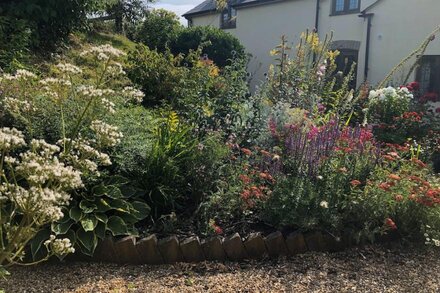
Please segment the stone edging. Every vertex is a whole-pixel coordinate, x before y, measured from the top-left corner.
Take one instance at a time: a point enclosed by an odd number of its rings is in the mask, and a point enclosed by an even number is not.
[[[92,260],[94,261],[136,265],[143,264],[157,265],[162,264],[173,264],[179,262],[195,263],[205,261],[239,261],[245,259],[259,259],[265,257],[275,258],[279,256],[300,254],[309,251],[324,251],[333,252],[342,250],[352,245],[348,238],[343,240],[337,239],[330,235],[319,232],[304,233],[294,232],[285,237],[279,230],[264,237],[259,233],[253,233],[244,239],[237,233],[225,238],[218,236],[200,241],[196,236],[179,241],[176,236],[172,236],[158,240],[154,234],[142,239],[130,236],[115,241],[111,236],[99,243]]]

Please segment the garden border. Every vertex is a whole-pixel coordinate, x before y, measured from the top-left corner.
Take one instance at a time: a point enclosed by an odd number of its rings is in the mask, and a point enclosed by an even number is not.
[[[180,241],[176,235],[160,239],[154,234],[144,238],[137,238],[133,236],[128,236],[118,240],[110,236],[101,241],[98,245],[92,258],[76,255],[71,260],[83,260],[133,265],[147,264],[151,265],[174,264],[179,262],[194,263],[206,261],[238,261],[249,259],[276,258],[280,256],[291,256],[311,251],[324,252],[337,252],[353,246],[354,242],[349,235],[338,239],[328,233],[314,232],[302,233],[298,231],[284,236],[282,232],[276,231],[264,237],[261,233],[252,233],[243,239],[238,232],[227,237],[216,236],[201,240],[196,236],[185,238]],[[385,237],[380,240],[387,242],[393,239],[392,235],[385,235],[390,237]]]

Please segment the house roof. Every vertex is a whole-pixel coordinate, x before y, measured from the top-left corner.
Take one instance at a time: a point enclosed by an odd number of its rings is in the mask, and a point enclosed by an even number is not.
[[[205,14],[211,13],[216,11],[217,9],[215,0],[205,0],[205,1],[195,7],[189,11],[182,15],[186,18],[189,18],[196,15]],[[238,8],[246,6],[253,5],[263,4],[271,2],[277,2],[281,0],[232,0],[230,2],[232,6]]]
[[[182,15],[186,18],[190,18],[193,16],[215,12],[217,10],[216,5],[216,0],[205,0],[203,2],[184,14]],[[266,4],[283,1],[285,0],[231,0],[231,5],[236,8],[239,8],[247,6],[252,6],[262,4]],[[378,0],[363,10],[364,13],[374,7],[378,3],[383,0]]]

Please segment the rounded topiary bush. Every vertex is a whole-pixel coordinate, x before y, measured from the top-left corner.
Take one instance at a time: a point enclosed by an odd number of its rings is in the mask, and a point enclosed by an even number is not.
[[[171,51],[175,54],[183,53],[184,54],[188,54],[190,50],[197,50],[200,45],[204,43],[203,50],[203,54],[206,54],[209,59],[213,60],[217,66],[223,67],[229,64],[228,60],[239,58],[245,58],[246,56],[244,47],[236,37],[220,29],[208,26],[204,27],[193,27],[180,31],[176,40],[171,45]]]

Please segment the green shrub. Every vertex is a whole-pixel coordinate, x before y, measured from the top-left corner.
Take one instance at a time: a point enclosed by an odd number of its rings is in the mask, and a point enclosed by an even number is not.
[[[175,57],[168,52],[162,54],[155,50],[151,50],[147,47],[143,45],[138,45],[135,50],[131,51],[128,56],[127,74],[131,81],[141,87],[145,94],[144,104],[149,105],[156,105],[164,102],[168,102],[175,97],[175,94],[178,88],[177,85],[181,77],[181,73],[182,69],[178,66],[181,60],[181,57]]]
[[[247,57],[243,46],[236,37],[220,29],[209,26],[198,26],[181,30],[176,40],[171,46],[171,51],[175,54],[183,54],[187,55],[191,50],[195,51],[201,46],[203,47],[202,54],[206,55],[206,57],[214,61],[214,63],[220,67],[223,67],[229,64],[231,59],[246,59]]]
[[[183,28],[180,23],[178,17],[175,13],[162,9],[156,9],[149,12],[135,34],[134,39],[138,42],[140,42],[146,45],[151,49],[155,49],[161,52],[165,52],[170,45],[176,40],[179,33]]]

